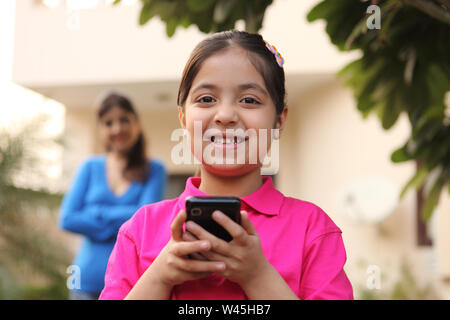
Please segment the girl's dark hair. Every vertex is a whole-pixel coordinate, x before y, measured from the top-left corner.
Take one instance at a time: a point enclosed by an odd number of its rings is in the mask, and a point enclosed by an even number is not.
[[[145,182],[147,179],[149,171],[150,170],[146,152],[146,141],[142,131],[139,135],[137,140],[133,147],[129,150],[126,156],[127,158],[127,162],[122,173],[124,177],[132,181]],[[97,119],[99,120],[114,107],[121,107],[124,111],[132,113],[138,121],[139,119],[138,115],[130,99],[118,93],[109,93],[101,102],[97,111]],[[109,146],[106,146],[107,151],[109,151]]]
[[[200,69],[202,64],[207,58],[220,51],[235,45],[245,50],[250,54],[248,56],[250,61],[263,77],[265,84],[274,103],[276,108],[277,115],[281,114],[286,104],[285,101],[286,96],[285,87],[285,76],[283,68],[279,66],[273,53],[268,50],[264,41],[261,35],[240,31],[232,30],[213,34],[198,44],[193,51],[184,69],[178,93],[177,105],[183,107],[185,103],[193,82]]]

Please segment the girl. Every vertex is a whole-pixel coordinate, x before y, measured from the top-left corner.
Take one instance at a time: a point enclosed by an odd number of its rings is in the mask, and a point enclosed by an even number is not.
[[[314,204],[285,196],[274,188],[271,178],[261,176],[261,163],[266,153],[249,149],[250,137],[232,133],[253,131],[258,132],[275,132],[273,137],[257,135],[258,143],[266,142],[270,149],[271,139],[278,139],[287,119],[285,96],[283,61],[277,50],[264,41],[260,35],[237,31],[227,31],[210,36],[195,48],[184,70],[178,95],[179,117],[181,125],[193,138],[195,125],[200,123],[202,136],[200,153],[191,142],[191,150],[202,163],[200,176],[187,179],[186,189],[179,197],[143,207],[120,229],[115,247],[110,257],[101,299],[353,299],[352,287],[343,270],[346,256],[340,230],[322,210]],[[185,201],[188,196],[221,196],[238,196],[241,200],[241,225],[235,223],[219,211],[213,212],[213,219],[227,230],[234,239],[230,242],[226,242],[214,236],[192,221],[186,222]],[[245,150],[245,162],[206,161],[204,150],[209,150],[213,156],[222,155],[224,150]],[[256,157],[256,163],[248,160]],[[213,129],[217,134],[210,134]]]
[[[73,264],[79,268],[80,286],[71,288],[71,299],[97,299],[104,285],[104,279],[108,258],[112,250],[119,227],[142,205],[163,200],[166,177],[164,166],[159,161],[147,159],[145,151],[145,141],[137,114],[129,99],[121,95],[112,93],[103,100],[98,110],[97,114],[100,137],[107,151],[106,156],[96,156],[89,159],[82,165],[72,187],[65,196],[61,210],[60,224],[63,229],[83,235],[83,244]]]

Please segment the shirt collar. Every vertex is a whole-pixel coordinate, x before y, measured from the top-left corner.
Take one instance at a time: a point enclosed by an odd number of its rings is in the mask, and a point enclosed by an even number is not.
[[[244,210],[246,205],[263,214],[270,215],[278,215],[284,198],[283,194],[274,187],[272,179],[270,176],[263,176],[263,183],[260,188],[248,195],[240,198]],[[188,196],[211,196],[197,189],[201,181],[201,177],[189,177],[186,182],[186,187],[183,193],[179,196],[178,204],[181,209],[185,210],[185,201]]]

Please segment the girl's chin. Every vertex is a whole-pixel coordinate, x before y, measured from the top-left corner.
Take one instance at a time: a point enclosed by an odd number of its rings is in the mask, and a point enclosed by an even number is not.
[[[245,174],[256,169],[260,169],[260,166],[256,164],[219,164],[213,163],[215,164],[209,164],[205,162],[201,163],[205,169],[210,172],[217,175],[224,176],[237,176]]]

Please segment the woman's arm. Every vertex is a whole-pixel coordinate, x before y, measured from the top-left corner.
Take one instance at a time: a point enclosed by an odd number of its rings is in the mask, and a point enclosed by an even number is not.
[[[71,187],[65,195],[61,207],[61,211],[59,221],[61,228],[73,232],[83,234],[95,240],[102,241],[109,239],[112,235],[110,228],[107,228],[104,221],[100,217],[101,210],[98,206],[85,206],[85,196],[88,190],[90,182],[90,173],[91,167],[89,161],[85,161],[80,168]]]

